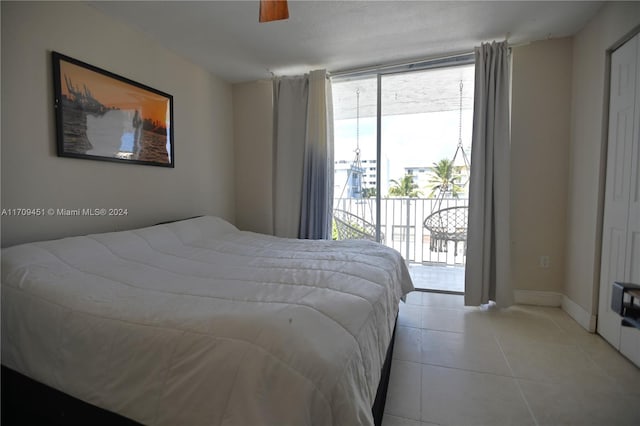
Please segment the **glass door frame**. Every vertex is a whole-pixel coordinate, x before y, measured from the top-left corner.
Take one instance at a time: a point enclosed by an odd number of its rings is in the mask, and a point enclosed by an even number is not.
[[[376,127],[376,158],[377,162],[376,187],[375,237],[377,242],[381,242],[381,174],[382,161],[381,163],[382,151],[382,77],[390,75],[422,71],[439,68],[445,68],[473,64],[475,60],[474,52],[461,54],[401,64],[365,69],[340,72],[332,74],[332,78],[338,78],[342,77],[349,78],[376,76],[377,86]]]

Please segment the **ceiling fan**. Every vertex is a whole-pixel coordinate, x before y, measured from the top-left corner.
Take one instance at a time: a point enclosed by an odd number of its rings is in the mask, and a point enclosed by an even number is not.
[[[288,19],[289,15],[288,9],[287,0],[260,0],[260,5],[259,22],[268,22],[272,21]]]

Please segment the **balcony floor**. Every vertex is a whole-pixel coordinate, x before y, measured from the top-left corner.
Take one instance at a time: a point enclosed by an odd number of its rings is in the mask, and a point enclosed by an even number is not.
[[[438,290],[441,291],[464,292],[464,266],[447,266],[427,265],[416,263],[409,263],[409,271],[413,280],[416,289]]]

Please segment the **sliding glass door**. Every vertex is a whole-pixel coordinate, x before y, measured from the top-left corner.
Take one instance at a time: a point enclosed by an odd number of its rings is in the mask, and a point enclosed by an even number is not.
[[[384,238],[376,238],[380,229],[377,222],[377,187],[379,162],[377,156],[378,137],[377,130],[377,76],[369,76],[364,78],[348,79],[333,83],[334,115],[334,184],[333,239],[346,239],[361,238],[384,242]]]
[[[454,66],[439,66],[417,71],[393,70],[360,77],[350,77],[334,80],[335,162],[334,237],[338,239],[353,238],[375,239],[399,251],[409,263],[416,287],[439,291],[464,292],[464,266],[466,255],[466,232],[473,95],[473,64]]]

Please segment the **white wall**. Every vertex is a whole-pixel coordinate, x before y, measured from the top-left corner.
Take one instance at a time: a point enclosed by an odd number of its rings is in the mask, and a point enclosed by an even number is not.
[[[512,161],[511,198],[512,276],[514,288],[519,290],[551,292],[555,294],[556,304],[559,304],[565,272],[565,243],[568,157],[570,136],[572,43],[571,37],[561,39],[540,41],[512,49]],[[546,269],[541,268],[539,260],[542,255],[550,256],[550,266]]]
[[[564,293],[576,310],[593,317],[597,312],[599,287],[602,203],[604,177],[603,173],[605,148],[606,88],[608,84],[606,76],[606,51],[624,36],[640,24],[640,2],[613,2],[607,4],[574,38],[573,49],[572,96],[572,110],[567,225],[566,274]]]
[[[133,228],[162,221],[204,214],[214,214],[233,221],[235,213],[232,96],[231,86],[203,69],[166,50],[141,34],[79,2],[3,2],[1,6],[2,31],[2,155],[2,208],[128,208],[128,217],[2,217],[2,245],[88,233]],[[51,59],[52,49],[171,94],[174,98],[175,169],[56,157],[55,132]]]
[[[514,48],[512,154],[512,239],[513,243],[512,272],[516,290],[555,293],[564,298],[563,306],[575,316],[585,314],[581,323],[587,327],[597,312],[597,299],[599,272],[602,164],[606,50],[640,23],[640,2],[613,2],[605,5],[586,27],[573,38],[538,42]],[[247,131],[242,138],[236,137],[237,153],[244,153],[236,159],[238,169],[248,158],[254,170],[247,176],[256,186],[238,198],[237,208],[250,207],[251,212],[242,215],[244,227],[268,231],[264,222],[271,205],[271,196],[250,199],[256,193],[268,190],[271,179],[271,171],[266,164],[271,158],[250,154],[270,147],[270,136],[263,136]],[[241,101],[244,118],[235,116],[235,130],[248,126],[258,117],[271,117],[269,92],[256,82],[234,87],[234,102]],[[539,269],[539,255],[549,255],[552,261],[550,269]],[[244,185],[238,185],[238,192],[246,191]]]
[[[512,270],[515,288],[519,290],[552,292],[559,295],[563,287],[568,155],[570,122],[571,84],[571,38],[540,42],[514,49],[512,155],[512,235],[513,243]],[[272,234],[272,101],[271,84],[267,80],[233,85],[235,147],[236,151],[236,200],[237,224],[240,228]],[[552,267],[540,270],[538,263],[539,255],[550,255]]]

